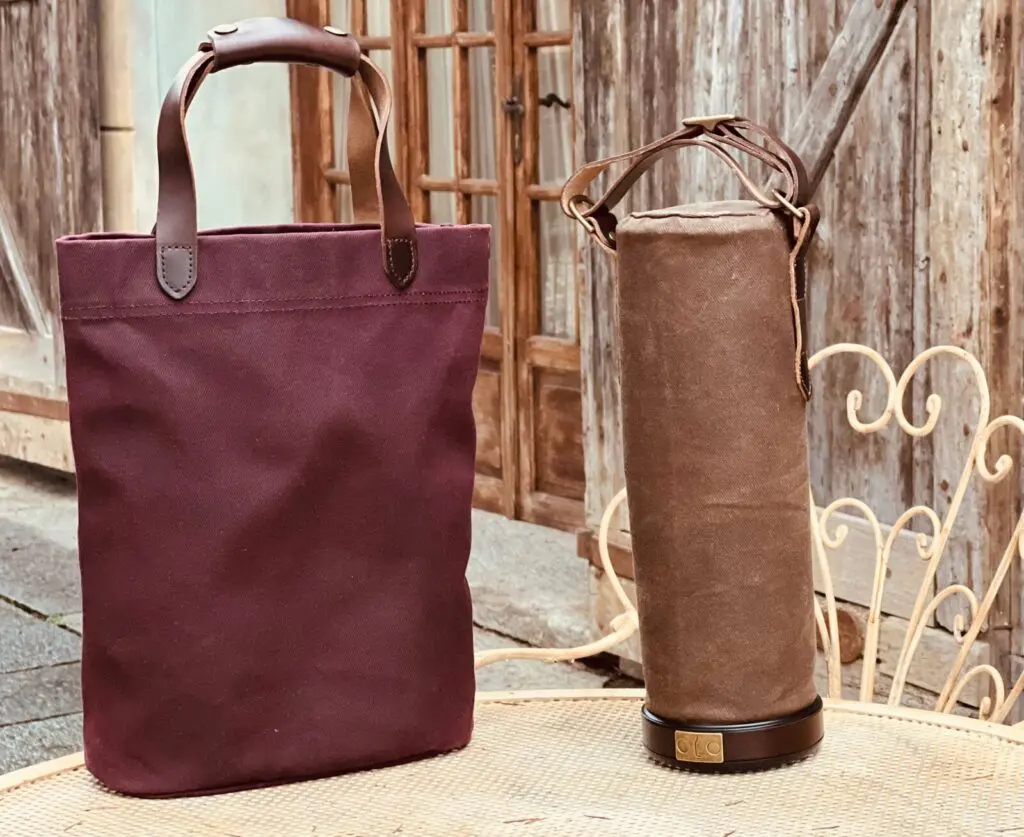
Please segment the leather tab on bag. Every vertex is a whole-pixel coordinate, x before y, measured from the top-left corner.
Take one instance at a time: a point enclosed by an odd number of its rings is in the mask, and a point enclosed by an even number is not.
[[[356,39],[350,35],[330,32],[312,27],[295,20],[283,18],[255,18],[215,28],[208,33],[207,40],[199,45],[199,51],[212,51],[215,57],[212,73],[236,66],[260,62],[327,64],[340,73],[349,77],[355,75],[359,68],[361,52]]]
[[[197,255],[198,246],[178,245],[158,245],[158,281],[165,292],[174,299],[180,300],[187,296],[194,286],[197,278]]]
[[[397,289],[403,290],[409,286],[415,277],[417,266],[417,252],[414,240],[409,238],[385,238],[387,264],[386,271],[389,279]]]

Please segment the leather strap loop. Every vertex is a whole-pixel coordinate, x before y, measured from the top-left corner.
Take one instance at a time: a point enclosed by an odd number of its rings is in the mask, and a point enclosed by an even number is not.
[[[740,117],[727,116],[685,120],[683,128],[644,147],[582,166],[566,183],[561,198],[563,213],[580,221],[593,217],[596,223],[587,230],[604,249],[614,251],[615,208],[641,176],[667,153],[684,147],[699,146],[712,151],[732,168],[754,200],[767,208],[775,210],[784,208],[785,204],[767,195],[750,178],[728,151],[734,149],[757,159],[769,166],[784,179],[784,199],[793,205],[802,205],[808,196],[809,185],[802,163],[794,152],[779,139],[760,126]],[[597,177],[611,166],[623,161],[630,164],[600,198],[593,202],[585,191]],[[584,200],[590,205],[586,211],[578,212],[579,203]],[[761,143],[754,142],[749,136],[760,138]]]
[[[639,178],[668,152],[687,147],[702,147],[712,152],[732,168],[753,200],[770,210],[784,213],[792,220],[790,266],[790,298],[793,315],[796,384],[805,400],[810,400],[811,390],[806,349],[807,319],[804,258],[818,222],[818,209],[805,203],[810,199],[809,182],[801,160],[785,143],[762,127],[743,118],[728,115],[717,117],[704,117],[685,120],[681,129],[639,149],[584,165],[565,184],[561,196],[562,212],[580,223],[599,246],[611,253],[616,251],[615,231],[618,223],[614,210]],[[768,193],[754,182],[731,154],[733,149],[760,160],[783,178],[783,189]],[[628,166],[595,202],[588,196],[587,189],[594,180],[611,166],[622,161]]]
[[[184,126],[186,109],[207,74],[233,66],[260,61],[295,61],[321,66],[349,76],[358,74],[358,102],[365,106],[367,118],[358,121],[358,138],[351,146],[350,171],[373,172],[373,191],[381,230],[383,268],[392,284],[402,290],[412,285],[418,267],[414,217],[392,167],[387,145],[386,129],[391,113],[392,101],[388,83],[380,70],[361,53],[353,37],[332,34],[294,20],[258,17],[230,27],[220,27],[180,71],[164,99],[158,127],[159,194],[155,234],[157,279],[163,290],[174,299],[182,299],[192,291],[198,278],[198,238],[194,176]],[[369,178],[360,179],[360,213],[367,215]],[[378,117],[374,121],[369,109],[371,101]],[[227,46],[233,38],[238,38],[238,46]]]

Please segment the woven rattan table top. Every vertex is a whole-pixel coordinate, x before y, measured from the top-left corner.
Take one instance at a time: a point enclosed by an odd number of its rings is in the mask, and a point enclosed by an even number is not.
[[[827,837],[1024,835],[1024,731],[920,711],[838,702],[828,704],[826,740],[817,756],[801,764],[758,774],[719,776],[689,774],[656,766],[646,758],[640,743],[639,698],[636,692],[608,692],[482,695],[474,741],[465,751],[429,761],[302,784],[199,799],[139,801],[104,792],[74,756],[0,778],[0,835],[7,837],[140,837],[248,837],[409,835],[413,837],[532,837],[639,835],[649,837],[770,837],[774,835]]]

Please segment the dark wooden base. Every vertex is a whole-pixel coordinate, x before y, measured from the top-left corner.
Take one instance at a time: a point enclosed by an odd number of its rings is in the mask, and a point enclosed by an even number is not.
[[[678,723],[661,718],[644,707],[642,711],[644,745],[656,761],[670,767],[702,772],[742,772],[769,769],[805,759],[815,753],[824,736],[823,705],[820,696],[804,710],[782,718],[748,723],[708,725]]]

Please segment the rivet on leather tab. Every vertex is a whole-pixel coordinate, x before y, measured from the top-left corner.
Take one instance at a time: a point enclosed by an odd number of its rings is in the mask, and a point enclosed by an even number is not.
[[[228,35],[238,31],[238,26],[235,24],[225,24],[214,27],[212,31],[216,34],[221,35]]]
[[[326,33],[337,36],[341,36],[343,37],[348,35],[348,33],[337,28],[332,26],[324,26],[323,29]]]
[[[734,121],[738,118],[733,114],[717,114],[705,116],[690,117],[683,120],[683,125],[687,127],[700,127],[709,133],[714,132],[720,123],[728,121]]]

